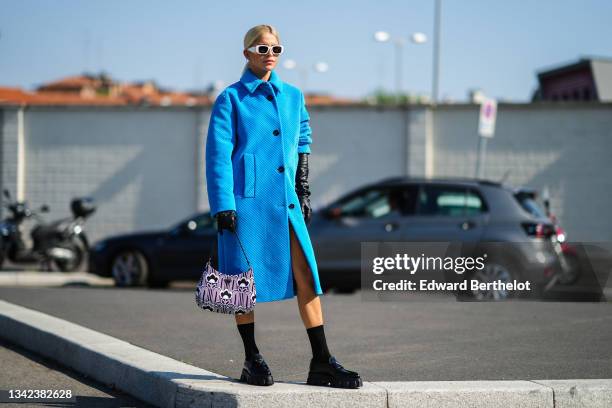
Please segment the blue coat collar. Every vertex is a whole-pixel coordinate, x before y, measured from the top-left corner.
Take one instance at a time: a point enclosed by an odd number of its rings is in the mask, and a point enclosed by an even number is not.
[[[257,77],[248,66],[240,80],[250,93],[253,93],[262,82],[267,82]],[[268,82],[275,87],[277,93],[282,91],[282,82],[279,77],[274,70],[272,70]]]

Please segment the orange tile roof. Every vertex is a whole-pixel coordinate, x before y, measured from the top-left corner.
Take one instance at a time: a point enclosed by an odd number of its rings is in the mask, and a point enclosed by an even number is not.
[[[0,103],[68,105],[122,105],[143,104],[167,106],[174,105],[185,105],[190,106],[211,104],[211,98],[207,96],[193,95],[188,93],[160,90],[153,81],[145,81],[138,83],[122,83],[112,80],[107,74],[91,75],[85,75],[71,76],[47,83],[38,87],[36,92],[29,92],[13,87],[0,87]]]
[[[8,104],[45,105],[83,105],[87,106],[98,105],[134,105],[146,103],[152,105],[182,105],[193,106],[210,105],[211,99],[207,96],[198,96],[174,92],[170,93],[160,94],[146,95],[140,92],[133,90],[126,92],[114,97],[110,96],[106,96],[84,97],[79,94],[58,92],[40,92],[34,93],[24,91],[18,88],[4,87],[0,87],[0,104]]]
[[[307,105],[314,106],[329,106],[348,105],[361,104],[362,102],[358,100],[346,98],[336,97],[329,95],[309,94],[305,94],[305,101]]]
[[[155,106],[210,106],[214,101],[212,97],[207,95],[199,95],[182,92],[160,90],[158,86],[150,80],[136,83],[122,83],[112,80],[109,76],[101,75],[80,75],[67,77],[41,85],[36,92],[30,92],[14,87],[0,87],[0,104],[5,103],[35,105],[115,105],[119,106],[145,104]],[[363,102],[352,99],[335,97],[324,94],[305,94],[307,106],[355,105]]]
[[[126,101],[120,98],[99,97],[89,98],[84,98],[77,94],[53,92],[39,92],[35,93],[24,91],[18,88],[8,87],[0,87],[0,103],[12,103],[32,105],[127,105]]]
[[[38,91],[48,91],[63,90],[71,88],[78,90],[86,86],[91,86],[93,87],[98,86],[102,83],[99,79],[82,75],[74,76],[63,78],[59,80],[50,82],[42,85],[38,87]]]
[[[32,94],[27,93],[23,91],[19,88],[11,87],[0,87],[0,102],[7,102],[26,103],[32,98]]]

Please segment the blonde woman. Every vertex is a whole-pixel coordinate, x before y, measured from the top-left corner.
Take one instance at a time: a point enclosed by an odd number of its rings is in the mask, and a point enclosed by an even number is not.
[[[254,271],[257,303],[291,299],[297,295],[299,311],[310,341],[313,355],[309,367],[308,384],[348,388],[363,386],[359,374],[345,369],[329,351],[326,343],[319,295],[323,294],[320,284],[315,256],[307,228],[311,213],[308,179],[308,157],[312,140],[308,114],[303,94],[298,88],[282,81],[274,70],[284,49],[277,31],[271,25],[257,25],[245,34],[243,55],[247,60],[240,80],[225,88],[216,99],[210,119],[206,144],[206,172],[208,197],[212,215],[216,218],[218,233],[218,271],[231,274],[245,271],[249,268],[237,239],[238,235]],[[254,312],[234,316],[244,344],[245,360],[240,380],[255,385],[273,385],[272,373],[257,347],[254,337]]]

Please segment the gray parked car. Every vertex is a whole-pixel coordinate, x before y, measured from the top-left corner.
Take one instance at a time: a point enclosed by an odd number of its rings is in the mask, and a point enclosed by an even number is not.
[[[334,287],[340,291],[350,291],[360,287],[361,242],[370,241],[434,242],[461,242],[461,256],[475,256],[486,252],[488,257],[482,270],[462,275],[454,273],[446,276],[447,280],[460,279],[475,279],[481,282],[504,281],[530,281],[532,290],[518,294],[538,298],[554,284],[560,271],[559,250],[554,226],[548,217],[527,211],[520,203],[517,195],[520,190],[498,182],[461,178],[420,178],[400,177],[379,181],[350,192],[324,208],[315,212],[309,225],[311,239],[315,248],[321,279],[326,288]],[[504,290],[468,291],[459,294],[482,299],[501,299],[516,296],[517,292]]]

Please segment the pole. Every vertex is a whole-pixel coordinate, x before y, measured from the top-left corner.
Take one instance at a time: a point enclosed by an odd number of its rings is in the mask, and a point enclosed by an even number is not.
[[[302,85],[302,89],[304,94],[308,94],[308,68],[304,67],[298,67],[298,72],[299,72]]]
[[[379,47],[379,54],[381,54],[379,57],[378,62],[378,66],[379,86],[379,91],[382,92],[384,88],[384,67],[383,65],[384,57],[381,52],[382,48],[383,47]]]
[[[479,135],[478,148],[478,153],[476,167],[476,172],[475,177],[480,179],[484,178],[484,171],[486,151],[487,138]]]
[[[398,101],[402,91],[402,68],[403,40],[398,38],[395,42],[396,62],[396,92]]]
[[[434,19],[434,37],[432,77],[432,102],[437,104],[438,98],[439,67],[440,36],[440,24],[441,4],[441,0],[435,0]]]

